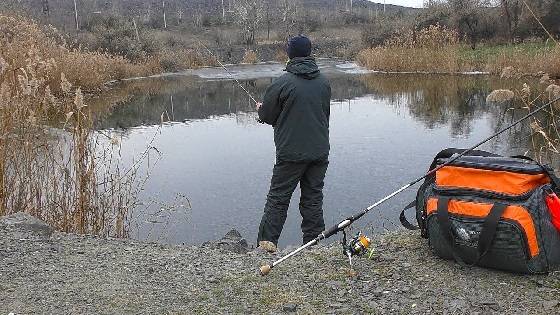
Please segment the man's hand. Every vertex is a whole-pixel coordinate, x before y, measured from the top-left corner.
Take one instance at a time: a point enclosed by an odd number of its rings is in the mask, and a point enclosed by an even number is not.
[[[256,110],[258,111],[262,105],[262,103],[261,102],[257,102],[256,105]]]

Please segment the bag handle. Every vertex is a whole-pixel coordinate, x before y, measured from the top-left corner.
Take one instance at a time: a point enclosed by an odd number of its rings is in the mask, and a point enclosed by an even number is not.
[[[468,150],[466,149],[448,148],[439,152],[435,157],[432,162],[430,166],[429,171],[433,170],[437,165],[438,160],[444,158],[449,158],[456,154],[460,154]],[[469,156],[473,156],[492,157],[500,157],[500,155],[481,150],[472,150],[467,154],[465,155]]]
[[[496,232],[499,220],[507,207],[507,205],[502,203],[495,203],[491,209],[483,224],[483,227],[479,237],[477,249],[477,259],[469,266],[477,265],[480,261],[488,252],[495,237]],[[453,257],[459,264],[463,266],[467,265],[457,251],[455,244],[451,223],[448,210],[450,198],[446,197],[442,197],[438,200],[437,213],[437,218],[445,240],[452,253]]]
[[[495,203],[491,209],[489,214],[484,221],[482,230],[479,236],[478,249],[479,256],[478,260],[482,259],[486,255],[490,248],[495,237],[496,232],[499,220],[507,207],[507,205],[502,203]]]

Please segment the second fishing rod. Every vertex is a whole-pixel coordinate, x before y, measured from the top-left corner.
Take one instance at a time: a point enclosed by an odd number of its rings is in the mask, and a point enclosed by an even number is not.
[[[337,224],[319,234],[316,238],[312,240],[270,264],[262,266],[260,270],[261,275],[266,276],[276,266],[299,253],[305,249],[318,243],[342,231],[343,233],[347,227],[348,227],[358,220],[370,211],[391,199],[409,188],[422,181],[428,177],[433,175],[442,168],[449,165],[486,143],[523,122],[524,121],[534,116],[538,113],[549,107],[556,102],[560,101],[560,97],[557,98],[538,107],[513,123],[462,152],[453,156],[444,163],[434,168],[422,176],[405,185],[361,211],[356,213]]]

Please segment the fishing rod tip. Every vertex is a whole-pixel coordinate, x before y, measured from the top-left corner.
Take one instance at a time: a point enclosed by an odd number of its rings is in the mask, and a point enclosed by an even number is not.
[[[263,277],[264,276],[268,275],[271,270],[272,269],[270,265],[265,265],[260,267],[260,273]]]

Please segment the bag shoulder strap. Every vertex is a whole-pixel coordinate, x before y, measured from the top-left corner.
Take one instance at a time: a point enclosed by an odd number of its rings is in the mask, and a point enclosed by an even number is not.
[[[405,214],[406,210],[413,208],[416,204],[416,201],[411,201],[401,212],[399,218],[400,221],[403,226],[404,227],[409,230],[416,230],[420,229],[420,227],[409,222]]]
[[[460,154],[466,151],[468,149],[448,148],[439,152],[435,157],[430,166],[429,172],[430,171],[437,167],[437,162],[439,159],[452,157],[455,154]],[[499,157],[501,156],[490,152],[489,152],[481,150],[471,150],[465,155],[471,156],[494,157]]]

